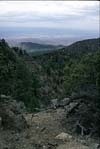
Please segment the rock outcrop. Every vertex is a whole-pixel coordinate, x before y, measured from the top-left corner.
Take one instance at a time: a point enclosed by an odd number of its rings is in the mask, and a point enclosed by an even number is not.
[[[71,99],[69,98],[65,98],[61,100],[55,99],[51,100],[51,108],[57,108],[62,107],[63,108],[67,105],[69,104]]]

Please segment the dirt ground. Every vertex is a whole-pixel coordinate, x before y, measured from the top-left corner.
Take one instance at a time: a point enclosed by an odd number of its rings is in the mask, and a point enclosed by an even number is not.
[[[90,139],[87,140],[82,138],[81,139],[77,137],[77,138],[73,136],[71,140],[67,141],[59,140],[56,139],[56,136],[63,132],[66,133],[68,133],[67,132],[66,128],[62,127],[62,122],[66,116],[64,109],[50,109],[52,110],[44,111],[34,114],[26,114],[24,115],[26,119],[29,126],[30,127],[23,132],[17,132],[4,130],[0,130],[0,149],[97,149],[97,144],[94,140]]]

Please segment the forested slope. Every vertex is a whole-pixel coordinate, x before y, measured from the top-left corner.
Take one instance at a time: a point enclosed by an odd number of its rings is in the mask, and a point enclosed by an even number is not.
[[[24,51],[18,48],[10,48],[7,43],[3,40],[0,41],[0,72],[1,70],[0,77],[0,90],[1,94],[11,95],[18,100],[21,100],[25,102],[27,106],[32,108],[33,109],[43,103],[43,104],[47,104],[51,101],[49,100],[56,98],[61,99],[67,96],[71,96],[77,94],[86,94],[91,95],[91,92],[92,94],[97,96],[98,95],[99,77],[99,68],[97,68],[97,66],[99,67],[99,42],[100,38],[96,39],[94,39],[77,42],[67,47],[57,51],[55,51],[51,53],[35,56],[30,56]]]
[[[33,56],[33,62],[32,60],[33,65],[36,69],[35,68],[36,74],[39,70],[39,74],[38,78],[40,78],[43,92],[45,92],[45,87],[48,94],[48,97],[57,98],[63,97],[69,94],[70,95],[74,92],[80,92],[86,90],[90,91],[95,90],[95,94],[96,92],[96,67],[97,57],[98,53],[97,52],[99,49],[99,41],[100,39],[91,39],[93,40],[89,40],[78,42],[58,51],[51,53],[38,56]],[[47,83],[42,83],[45,82]]]
[[[77,122],[85,128],[86,132],[95,132],[96,134],[100,134],[100,118],[99,120],[100,114],[100,60],[99,39],[83,41],[74,44],[61,50],[55,51],[51,53],[40,55],[42,56],[30,56],[24,51],[16,47],[10,48],[3,38],[0,42],[0,94],[8,95],[11,96],[18,101],[23,101],[29,111],[34,111],[38,108],[42,108],[49,107],[51,100],[56,98],[61,101],[65,97],[76,98],[78,107],[67,117],[67,123],[70,127],[69,131],[75,129],[75,123]],[[82,95],[84,98],[81,99]]]
[[[14,48],[14,49],[9,47],[5,40],[1,40],[0,43],[0,94],[3,94],[11,96],[15,99],[19,101],[23,101],[29,109],[36,106],[37,105],[39,105],[35,95],[35,85],[34,81],[35,81],[32,73],[28,67],[28,66],[25,62],[22,55],[23,52],[19,49],[19,51],[18,52],[18,48]]]

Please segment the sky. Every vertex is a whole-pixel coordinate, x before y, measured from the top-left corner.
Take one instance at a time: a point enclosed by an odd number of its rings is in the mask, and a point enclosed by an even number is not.
[[[99,1],[0,1],[0,38],[18,38],[22,37],[33,38],[82,38],[91,38],[98,37],[99,35]]]

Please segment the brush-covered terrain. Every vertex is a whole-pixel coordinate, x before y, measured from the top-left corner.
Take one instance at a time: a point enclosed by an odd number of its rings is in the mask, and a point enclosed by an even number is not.
[[[21,49],[17,47],[10,48],[4,39],[0,40],[0,149],[56,149],[99,149],[100,125],[100,38],[96,39],[91,39],[77,42],[71,45],[58,50],[53,52],[40,54],[36,55],[35,54],[29,55],[26,51]]]

